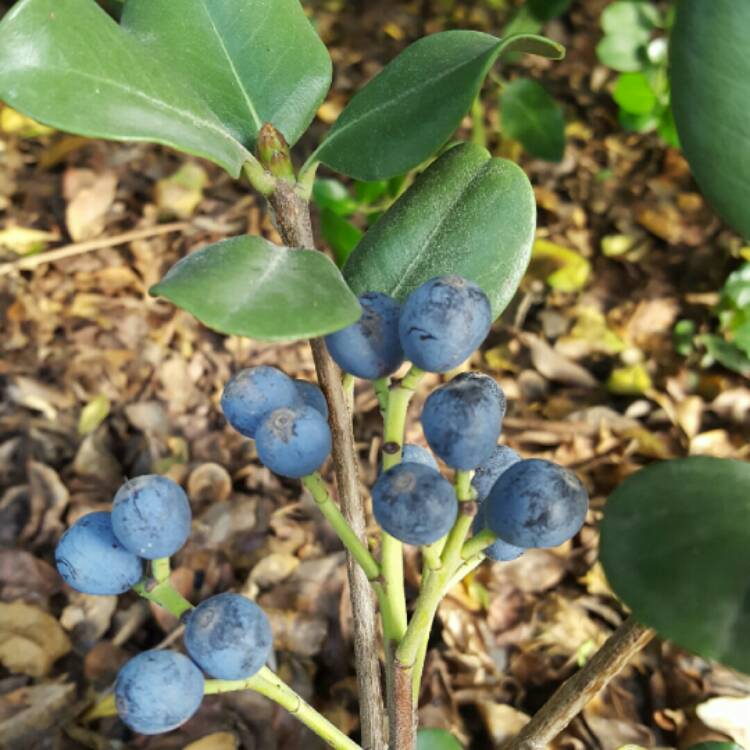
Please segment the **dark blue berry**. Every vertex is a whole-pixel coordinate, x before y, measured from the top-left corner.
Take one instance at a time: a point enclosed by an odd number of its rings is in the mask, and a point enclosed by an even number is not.
[[[522,460],[520,455],[510,448],[499,444],[487,460],[478,466],[472,479],[472,485],[477,493],[477,500],[482,501],[488,496],[493,486],[502,473],[512,465]]]
[[[518,558],[525,550],[498,539],[484,550],[484,553],[489,559],[500,562],[510,561]],[[486,528],[485,517],[485,503],[480,503],[479,508],[472,525],[472,533],[475,535]]]
[[[127,662],[119,672],[115,686],[115,701],[118,714],[125,724],[138,733],[150,735],[171,731],[185,722],[195,714],[202,701],[204,689],[204,679],[199,669],[184,655],[168,650],[154,650],[141,653]]]
[[[486,501],[485,517],[487,526],[503,541],[522,548],[541,547],[556,547],[574,536],[583,525],[588,507],[588,495],[583,485],[575,474],[549,461],[537,459],[519,461],[502,473],[492,489]]]
[[[235,593],[223,593],[205,600],[190,612],[186,626],[184,640],[189,656],[209,675],[217,679],[236,680],[250,678],[266,663],[272,647],[272,635],[268,618],[259,606],[245,597]]]
[[[296,386],[298,393],[301,398],[303,403],[314,408],[322,414],[327,421],[329,414],[327,402],[321,389],[316,385],[310,382],[300,379],[295,379],[294,382]]]
[[[78,591],[88,594],[103,595],[116,595],[126,592],[143,577],[143,565],[141,559],[121,545],[113,532],[110,512],[93,512],[82,517],[64,533],[55,551],[55,560],[58,571],[67,584]]]
[[[247,437],[253,438],[263,418],[275,409],[300,405],[303,401],[293,380],[277,368],[263,365],[242,370],[232,376],[225,386],[221,400],[221,408],[228,422],[238,431]]]
[[[144,475],[126,481],[115,495],[112,511],[112,524],[115,535],[128,550],[146,559],[169,557],[181,548],[189,536],[191,528],[191,508],[186,494],[178,484],[167,477],[156,475]]]
[[[418,444],[407,443],[403,445],[402,458],[402,463],[415,463],[430,467],[439,472],[438,463],[430,451]]]
[[[480,373],[463,373],[433,392],[426,400],[421,417],[425,437],[432,450],[450,467],[463,470],[469,470],[477,467],[489,459],[495,449],[501,429],[505,408],[505,400],[499,387],[493,379]]]
[[[456,520],[458,505],[453,486],[433,468],[418,463],[401,463],[380,475],[372,490],[373,513],[377,521],[386,532],[400,541],[414,545],[425,545],[433,543],[449,532]]]
[[[362,315],[358,321],[344,329],[335,332],[325,337],[326,345],[331,356],[344,371],[361,378],[371,380],[379,379],[395,372],[405,360],[399,337],[399,327],[400,305],[396,300],[383,293],[369,291],[358,298],[362,308]]]
[[[489,332],[492,320],[491,306],[487,297],[478,285],[459,276],[445,276],[431,279],[410,294],[403,306],[399,324],[400,339],[406,358],[421,369],[432,372],[446,372],[457,367],[477,349]]]
[[[326,420],[316,409],[304,405],[299,407],[278,409],[267,415],[259,427],[256,436],[257,451],[261,462],[273,472],[286,477],[297,478],[311,474],[319,468],[331,451],[332,441],[330,429]]]

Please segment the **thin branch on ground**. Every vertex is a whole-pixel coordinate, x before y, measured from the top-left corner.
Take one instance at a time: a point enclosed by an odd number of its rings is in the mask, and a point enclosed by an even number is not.
[[[565,682],[522,730],[515,739],[505,746],[503,750],[544,750],[573,720],[583,709],[629,662],[654,637],[654,631],[628,618],[609,638],[587,664]]]
[[[0,264],[0,276],[7,275],[14,271],[31,270],[43,264],[54,262],[92,251],[102,249],[175,232],[183,232],[192,225],[188,222],[173,222],[129,231],[118,235],[71,244],[43,253],[22,257],[16,260]]]

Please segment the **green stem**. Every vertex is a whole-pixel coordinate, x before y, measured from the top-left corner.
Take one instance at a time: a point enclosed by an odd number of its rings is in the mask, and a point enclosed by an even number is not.
[[[168,578],[160,583],[146,580],[140,582],[133,587],[134,591],[144,598],[157,604],[179,619],[184,613],[193,608],[193,605],[188,601],[177,591],[172,586]]]
[[[170,559],[168,558],[158,558],[151,561],[151,570],[152,576],[157,583],[162,583],[169,580],[171,571],[170,570]]]
[[[487,135],[484,120],[485,110],[480,96],[477,96],[472,104],[471,110],[472,128],[472,132],[471,139],[472,143],[479,145],[486,148],[487,146]]]
[[[490,529],[484,529],[465,542],[461,550],[461,559],[468,560],[481,553],[489,546],[497,540],[497,536]]]
[[[316,161],[308,161],[303,166],[298,176],[297,191],[298,195],[305,201],[309,201],[312,195],[317,170],[320,162]]]
[[[377,581],[381,573],[380,567],[368,549],[351,528],[338,507],[333,501],[321,476],[317,472],[302,478],[302,483],[312,495],[322,514],[328,521],[346,548],[361,567],[370,581]]]
[[[423,560],[427,569],[426,572],[439,570],[442,566],[441,554],[446,538],[444,537],[439,540],[429,545],[425,545],[421,549]]]
[[[390,378],[386,377],[374,380],[373,385],[379,404],[381,414],[385,415],[388,405],[389,392],[390,384]]]
[[[276,186],[276,179],[268,172],[264,168],[256,158],[251,156],[243,165],[243,170],[250,183],[259,193],[265,197],[272,195]]]
[[[404,586],[403,555],[402,543],[383,531],[382,536],[381,565],[388,604],[388,611],[383,620],[384,633],[387,638],[396,642],[400,641],[407,628],[407,617]],[[413,365],[400,384],[391,387],[388,396],[388,403],[385,416],[383,458],[383,471],[386,471],[401,462],[408,405],[424,372]]]
[[[363,750],[358,745],[313,708],[300,696],[265,665],[258,673],[245,680],[230,681],[220,680],[205,680],[204,694],[215,694],[240,690],[251,689],[265,696],[285,709],[322,739],[335,750]]]

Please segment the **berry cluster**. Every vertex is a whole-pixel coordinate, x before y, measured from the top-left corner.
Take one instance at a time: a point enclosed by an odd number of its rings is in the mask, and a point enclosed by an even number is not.
[[[272,644],[270,625],[265,614],[255,603],[238,594],[225,593],[211,597],[194,608],[186,607],[184,642],[188,657],[173,651],[147,651],[129,660],[120,671],[115,686],[115,702],[120,718],[134,730],[144,734],[162,733],[178,727],[196,712],[204,695],[204,672],[211,677],[225,680],[246,679],[257,673],[267,660]],[[191,512],[188,499],[181,487],[167,477],[147,474],[125,482],[115,496],[111,512],[94,512],[80,518],[61,538],[55,553],[57,568],[64,580],[73,588],[87,594],[118,595],[142,583],[144,560],[155,561],[170,557],[183,546],[190,532]]]
[[[555,547],[573,536],[583,525],[588,505],[587,492],[574,474],[546,460],[526,460],[498,442],[506,407],[505,394],[491,377],[475,372],[461,373],[432,392],[420,414],[424,435],[433,453],[415,444],[402,445],[408,398],[406,383],[426,371],[442,373],[456,368],[479,346],[489,332],[492,318],[490,304],[480,286],[458,276],[433,278],[414,291],[402,305],[383,293],[366,293],[360,298],[363,314],[356,323],[325,338],[331,356],[347,374],[384,383],[408,358],[413,364],[410,374],[385,395],[386,440],[382,468],[372,490],[373,514],[385,533],[399,542],[423,547],[425,556],[435,555],[456,574],[469,548],[474,559],[512,560],[530,547]],[[262,671],[273,644],[268,618],[255,603],[235,593],[221,593],[194,607],[182,599],[176,606],[185,623],[184,646],[188,656],[169,651],[148,651],[128,661],[116,679],[115,700],[118,713],[131,728],[147,735],[171,730],[187,720],[197,709],[207,688],[203,674],[224,681],[244,681]],[[160,591],[170,591],[167,560],[186,542],[191,526],[190,504],[183,490],[169,478],[151,475],[127,481],[115,495],[111,513],[99,512],[82,517],[63,535],[56,552],[57,569],[71,587],[89,594],[120,594],[131,588],[161,604]],[[220,405],[229,423],[243,435],[255,440],[259,460],[278,475],[302,479],[347,546],[377,586],[382,572],[368,549],[346,525],[317,472],[332,449],[326,400],[317,385],[292,379],[274,367],[260,366],[237,372],[224,387]],[[455,486],[441,474],[435,455],[457,473]],[[151,578],[144,578],[144,560],[151,561]],[[473,540],[465,541],[473,513]]]

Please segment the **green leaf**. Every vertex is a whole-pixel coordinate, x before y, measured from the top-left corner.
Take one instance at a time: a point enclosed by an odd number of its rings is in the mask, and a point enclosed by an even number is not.
[[[381,198],[387,193],[389,186],[388,180],[379,180],[377,181],[357,181],[354,186],[356,198],[360,203],[369,205]]]
[[[362,231],[341,216],[329,209],[323,209],[321,213],[321,232],[324,238],[329,244],[334,252],[336,263],[339,267],[343,266],[363,236]]]
[[[157,142],[215,161],[236,177],[249,155],[245,148],[223,125],[200,96],[167,60],[149,53],[139,40],[124,30],[92,0],[21,0],[0,22],[0,97],[15,108],[48,125],[87,136],[124,140],[145,140]]]
[[[750,463],[709,457],[692,457],[686,459],[656,463],[630,476],[607,501],[601,532],[600,557],[608,579],[638,621],[655,628],[661,635],[704,657],[716,659],[733,668],[750,672],[750,554]]]
[[[602,13],[601,22],[604,33],[621,36],[635,36],[646,40],[653,29],[662,25],[663,21],[660,11],[656,6],[645,0],[619,0],[608,5]]]
[[[739,309],[746,309],[750,310],[750,263],[745,263],[735,271],[730,274],[727,278],[721,293],[721,302],[722,306],[727,306]]]
[[[321,210],[327,209],[340,216],[349,216],[357,210],[359,203],[351,197],[346,186],[338,180],[326,178],[319,178],[314,181],[312,196],[313,201]]]
[[[724,220],[744,236],[750,239],[750,130],[750,55],[746,54],[748,31],[750,27],[750,3],[733,0],[683,0],[679,3],[670,46],[670,68],[673,111],[681,144],[700,188]]]
[[[517,78],[503,89],[501,102],[502,131],[513,139],[520,141],[526,151],[533,156],[558,163],[563,157],[565,145],[565,123],[562,108],[544,88],[541,84],[531,79]]]
[[[259,237],[240,236],[210,245],[182,259],[170,269],[163,279],[150,290],[150,294],[162,296],[196,316],[201,322],[220,332],[271,341],[309,338],[327,334],[351,324],[359,318],[361,311],[357,300],[348,288],[333,262],[323,254],[312,250],[296,250],[275,246]]]
[[[744,750],[742,747],[732,742],[727,742],[709,741],[696,744],[689,747],[688,750]]]
[[[441,729],[423,728],[418,731],[417,736],[417,750],[462,750],[461,745],[450,732]]]
[[[621,72],[633,72],[641,70],[644,66],[646,61],[646,41],[640,37],[620,36],[606,34],[597,45],[596,50],[599,60],[608,67]]]
[[[422,283],[438,275],[458,274],[477,282],[489,296],[495,317],[500,314],[513,296],[528,264],[534,235],[536,212],[534,196],[527,177],[517,165],[507,160],[492,159],[483,147],[468,143],[452,148],[435,161],[368,231],[349,259],[343,273],[356,294],[379,290],[402,300]]]
[[[493,63],[505,50],[560,55],[561,46],[540,37],[522,35],[502,40],[485,33],[461,30],[451,30],[428,36],[415,42],[393,60],[352,98],[308,163],[317,160],[342,173],[364,180],[386,179],[406,172],[422,163],[444,145],[469,109]]]
[[[614,89],[613,98],[623,111],[634,115],[646,115],[652,113],[658,103],[657,97],[644,73],[636,72],[634,73],[625,73],[619,76]]]
[[[686,319],[682,319],[675,324],[672,335],[673,345],[678,354],[685,357],[690,355],[695,351],[694,338],[696,334],[696,325],[692,320]]]
[[[294,144],[308,127],[331,84],[331,58],[306,16],[298,0],[136,0],[127,0],[121,20],[122,26],[140,40],[149,54],[167,54],[172,68],[188,72],[193,87],[234,136],[248,147],[254,146],[260,125],[270,121],[282,133],[290,144]]]
[[[706,349],[708,356],[708,362],[703,363],[708,366],[715,360],[725,367],[745,377],[750,377],[750,356],[746,355],[739,347],[719,336],[708,334],[704,334],[696,338]]]

